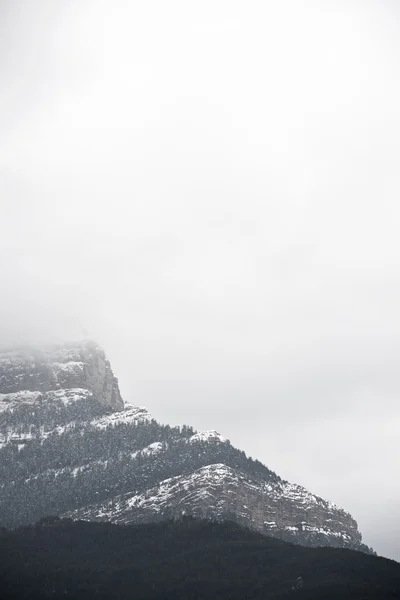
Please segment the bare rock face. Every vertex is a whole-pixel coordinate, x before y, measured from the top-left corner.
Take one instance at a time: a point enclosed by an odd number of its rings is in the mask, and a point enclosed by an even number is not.
[[[4,403],[15,401],[14,394],[18,394],[20,403],[25,392],[27,397],[33,392],[39,392],[43,394],[53,391],[77,389],[90,392],[97,401],[103,406],[113,410],[123,410],[123,402],[119,392],[118,383],[111,370],[110,363],[106,358],[103,350],[93,342],[83,342],[80,344],[59,346],[44,350],[32,349],[24,349],[5,352],[0,355],[0,401]]]
[[[221,520],[228,518],[262,533],[288,541],[310,546],[326,545],[368,550],[361,542],[361,535],[358,530],[356,521],[346,512],[338,506],[311,494],[303,488],[280,480],[267,480],[255,477],[250,473],[228,467],[224,464],[213,464],[199,469],[187,475],[182,475],[164,480],[157,485],[140,493],[128,494],[74,511],[64,516],[89,520],[109,520],[116,523],[123,524],[134,522],[150,522],[166,516],[178,518],[185,514]]]
[[[0,526],[14,526],[36,521],[50,514],[90,520],[108,520],[120,523],[143,522],[180,517],[185,514],[215,519],[230,519],[267,535],[310,546],[328,545],[370,551],[362,543],[356,522],[345,510],[299,486],[285,481],[263,464],[248,457],[215,431],[197,432],[188,426],[174,427],[157,423],[144,408],[123,403],[116,380],[103,350],[92,341],[46,349],[18,350],[0,353]]]

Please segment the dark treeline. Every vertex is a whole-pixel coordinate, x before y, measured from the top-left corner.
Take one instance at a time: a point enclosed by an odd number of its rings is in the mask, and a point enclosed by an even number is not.
[[[218,523],[187,518],[155,524],[123,526],[46,518],[38,525],[0,532],[0,597],[4,600],[28,600],[72,598],[78,600],[105,599],[166,600],[245,600],[249,599],[344,600],[394,600],[400,598],[400,565],[393,561],[349,550],[328,548],[307,548],[293,545],[257,534],[230,522]]]

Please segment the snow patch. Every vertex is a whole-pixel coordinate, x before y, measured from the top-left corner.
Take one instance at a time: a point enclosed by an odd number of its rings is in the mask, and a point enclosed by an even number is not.
[[[110,426],[115,426],[121,424],[127,424],[144,421],[150,421],[151,417],[147,410],[143,407],[139,407],[125,403],[125,407],[123,411],[114,412],[108,415],[91,420],[90,425],[100,429],[104,429]]]
[[[66,373],[74,375],[79,375],[83,373],[84,367],[84,363],[80,361],[70,361],[68,362],[61,362],[63,363],[53,362],[51,366],[58,377],[61,372]]]
[[[207,431],[199,432],[190,437],[189,440],[190,443],[198,442],[198,441],[227,443],[230,441],[221,435],[215,430],[209,430]]]
[[[276,490],[276,492],[282,497],[297,504],[306,505],[310,507],[310,508],[316,505],[320,505],[332,511],[340,511],[344,512],[342,508],[311,493],[301,486],[285,482],[281,482]]]
[[[0,394],[0,412],[12,409],[19,405],[24,404],[30,405],[35,404],[42,395],[42,393],[38,391],[32,391],[24,390],[16,392],[5,394]]]
[[[160,442],[154,442],[141,450],[140,453],[144,454],[145,455],[152,455],[159,454],[163,449],[163,444]]]
[[[52,401],[56,401],[61,400],[65,406],[75,403],[82,400],[86,400],[92,396],[92,392],[87,389],[83,388],[69,388],[67,389],[53,390],[46,393],[46,400]]]

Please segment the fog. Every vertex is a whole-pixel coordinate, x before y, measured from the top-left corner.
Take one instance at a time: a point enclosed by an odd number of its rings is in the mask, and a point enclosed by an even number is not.
[[[146,406],[157,420],[215,429],[281,475],[345,507],[357,520],[365,542],[379,553],[400,560],[399,400],[400,202],[400,5],[390,0],[281,1],[125,2],[121,0],[3,0],[0,5],[0,339],[3,346],[93,338],[106,349],[125,400]]]

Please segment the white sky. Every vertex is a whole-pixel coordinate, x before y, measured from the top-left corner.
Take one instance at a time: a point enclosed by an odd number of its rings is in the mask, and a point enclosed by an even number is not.
[[[382,554],[400,559],[399,404],[400,296],[400,168],[400,6],[396,1],[206,0],[198,4],[181,1],[3,0],[0,4],[0,336],[4,345],[92,336],[105,347],[120,382],[124,399],[145,405],[161,421],[213,428],[284,476],[344,506],[357,520],[366,542]]]

